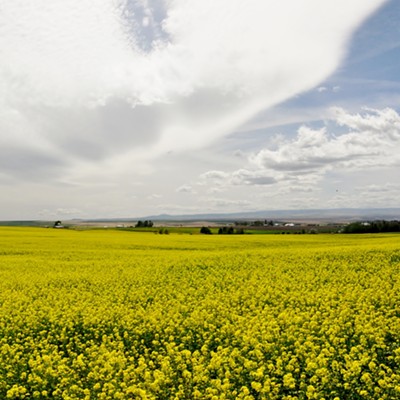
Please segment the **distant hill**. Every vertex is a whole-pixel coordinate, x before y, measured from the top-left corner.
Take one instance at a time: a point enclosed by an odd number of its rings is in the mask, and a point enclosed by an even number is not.
[[[284,221],[288,220],[301,221],[305,221],[310,220],[332,222],[330,221],[345,222],[382,219],[393,220],[400,220],[400,208],[382,208],[364,209],[344,208],[342,209],[317,209],[295,210],[270,210],[230,213],[191,214],[185,215],[172,215],[166,214],[154,215],[141,218],[156,221],[194,221],[205,220],[209,221],[224,220],[240,220],[257,219],[280,220]]]
[[[292,210],[269,210],[229,213],[210,213],[188,214],[164,214],[127,218],[107,218],[85,219],[76,219],[68,221],[63,221],[63,223],[72,225],[89,224],[133,224],[139,220],[150,220],[156,222],[183,222],[187,223],[194,222],[205,221],[227,223],[227,222],[244,220],[273,220],[299,222],[331,223],[335,222],[340,223],[347,223],[357,221],[388,220],[400,220],[400,208],[367,208],[363,209],[353,208],[342,208],[340,209],[314,209]],[[0,221],[0,225],[17,226],[52,226],[54,222],[33,220],[31,221]]]
[[[0,226],[17,226],[15,227],[22,226],[39,227],[52,226],[54,223],[54,221],[50,221],[30,220],[17,220],[13,221],[0,221]]]

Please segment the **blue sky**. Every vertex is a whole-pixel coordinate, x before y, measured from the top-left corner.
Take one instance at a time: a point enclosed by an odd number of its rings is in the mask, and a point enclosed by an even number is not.
[[[397,207],[400,190],[398,176],[400,161],[399,72],[400,54],[400,3],[395,0],[330,0],[274,1],[148,0],[86,0],[25,3],[5,0],[0,20],[0,219],[52,219],[141,216],[160,213],[189,213],[276,209],[359,207]]]

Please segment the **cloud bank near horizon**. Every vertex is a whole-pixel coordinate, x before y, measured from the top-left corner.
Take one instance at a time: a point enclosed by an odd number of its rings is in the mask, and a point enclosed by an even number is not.
[[[395,110],[388,108],[381,110],[366,109],[363,114],[355,114],[349,113],[342,108],[336,107],[331,110],[331,120],[346,131],[340,134],[332,134],[325,126],[320,129],[313,129],[304,125],[299,128],[294,138],[287,138],[277,135],[271,145],[248,155],[246,161],[247,167],[231,172],[216,170],[207,171],[200,176],[200,184],[215,185],[220,188],[238,185],[264,185],[281,184],[307,191],[317,187],[321,180],[330,172],[334,170],[350,173],[355,171],[380,170],[387,168],[398,168],[400,164],[400,158],[398,151],[400,144],[400,116]]]
[[[32,2],[4,0],[0,17],[0,156],[3,161],[1,179],[48,179],[76,170],[83,171],[86,166],[119,159],[121,169],[130,167],[132,160],[146,159],[171,151],[182,151],[204,146],[229,133],[261,110],[318,85],[337,68],[345,55],[351,33],[374,11],[386,1],[340,0],[269,1],[253,0],[244,3],[238,0],[203,1],[187,0],[89,0],[53,1],[39,0]]]

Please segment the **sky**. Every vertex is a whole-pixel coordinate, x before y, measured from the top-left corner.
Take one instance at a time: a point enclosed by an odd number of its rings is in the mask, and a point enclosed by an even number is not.
[[[400,125],[400,2],[396,0],[210,0],[37,0],[2,0],[0,7],[0,220],[138,217],[165,213],[182,214],[288,209],[376,208],[400,207]]]

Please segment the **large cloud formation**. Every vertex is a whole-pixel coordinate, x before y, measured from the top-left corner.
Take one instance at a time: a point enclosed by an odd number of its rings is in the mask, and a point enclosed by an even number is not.
[[[22,0],[2,0],[0,17],[0,156],[3,180],[9,177],[46,179],[79,166],[113,160],[116,155],[129,166],[133,159],[144,158],[171,151],[193,149],[228,133],[259,111],[317,85],[336,69],[343,58],[351,34],[367,16],[386,0],[304,0],[300,1],[232,0],[64,0],[26,2]],[[323,133],[313,133],[312,140],[325,141]],[[276,158],[275,165],[285,169],[285,162]],[[256,182],[264,177],[246,177]]]
[[[394,110],[389,108],[381,110],[367,110],[362,114],[351,114],[340,108],[333,108],[331,119],[346,131],[340,134],[331,134],[325,125],[322,129],[313,129],[304,125],[299,128],[295,137],[278,139],[274,145],[259,150],[249,155],[246,167],[232,172],[213,170],[201,174],[201,180],[221,186],[244,185],[269,185],[280,182],[285,182],[290,185],[300,185],[304,188],[315,187],[326,174],[333,170],[342,170],[347,172],[373,170],[396,167],[400,166],[400,157],[398,151],[400,144],[400,115]]]

